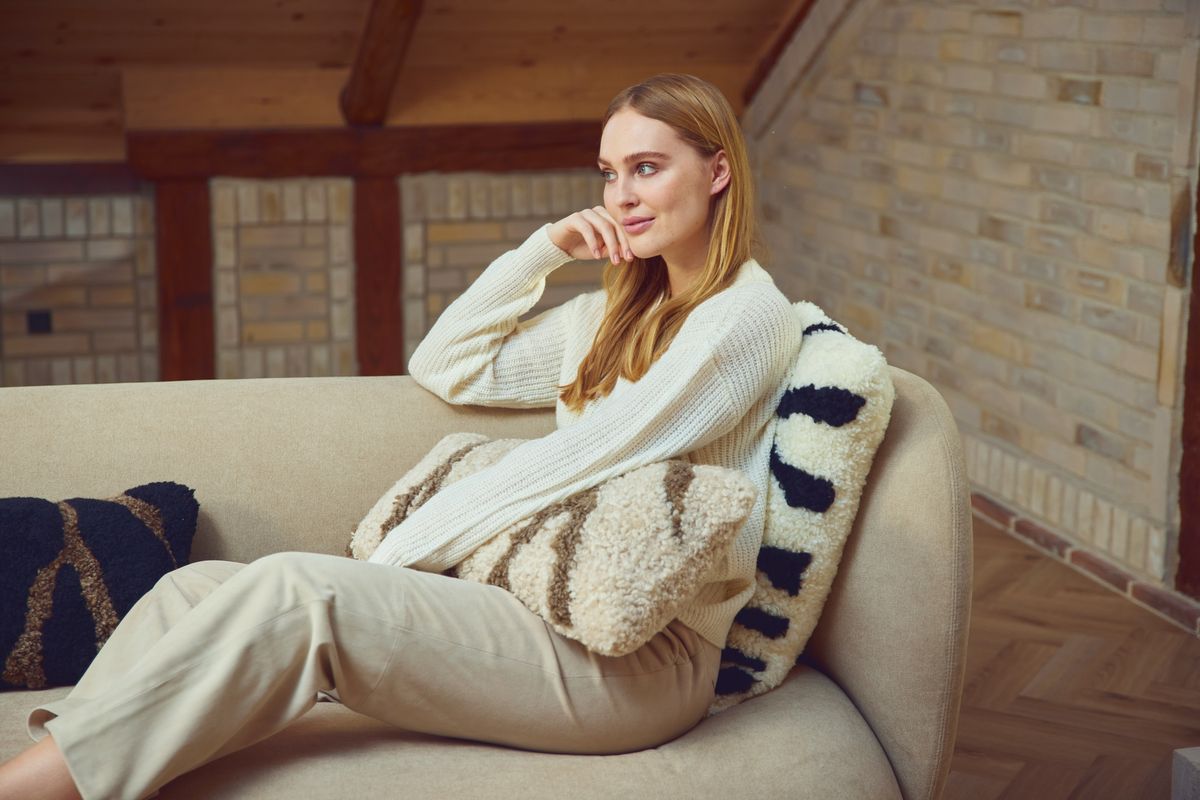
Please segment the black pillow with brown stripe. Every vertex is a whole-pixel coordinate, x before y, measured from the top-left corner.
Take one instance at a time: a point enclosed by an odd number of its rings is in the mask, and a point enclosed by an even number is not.
[[[753,506],[757,491],[750,479],[737,470],[674,459],[642,466],[561,500],[495,534],[446,574],[507,589],[558,632],[603,655],[618,656],[633,652],[667,625],[698,592],[706,575],[726,551]],[[525,439],[490,439],[482,434],[456,433],[445,437],[377,502],[351,535],[346,555],[367,560],[385,536],[441,488],[498,462]]]
[[[35,689],[76,683],[125,614],[164,574],[188,563],[199,508],[192,489],[174,482],[156,482],[138,486],[110,499],[74,498],[57,502],[31,497],[0,498],[0,549],[4,560],[0,572],[0,656],[3,660],[0,689]]]

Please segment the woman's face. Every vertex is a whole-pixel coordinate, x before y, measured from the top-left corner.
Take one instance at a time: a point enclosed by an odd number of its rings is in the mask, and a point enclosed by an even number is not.
[[[729,177],[728,161],[723,150],[706,158],[683,141],[667,123],[646,117],[627,107],[613,114],[602,132],[598,162],[605,183],[604,206],[615,221],[623,226],[634,255],[643,259],[661,254],[668,265],[688,270],[702,268],[709,240],[708,227],[712,197],[727,185]]]

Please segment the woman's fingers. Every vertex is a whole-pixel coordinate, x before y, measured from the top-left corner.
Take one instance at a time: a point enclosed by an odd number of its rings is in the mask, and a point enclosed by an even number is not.
[[[605,249],[609,258],[615,263],[633,260],[633,255],[624,231],[603,206],[597,206],[575,212],[553,224],[550,231],[550,238],[558,246],[576,258],[584,258],[589,254],[594,258],[603,258]]]
[[[621,245],[616,227],[611,218],[606,213],[602,215],[596,209],[604,210],[598,206],[580,212],[593,226],[600,234],[603,239],[608,252],[608,257],[615,264],[624,258],[624,249]]]
[[[622,225],[615,220],[603,206],[595,206],[594,209],[612,224],[614,230],[617,232],[621,250],[620,253],[623,260],[631,261],[633,256],[627,235]]]
[[[584,217],[581,212],[575,212],[552,224],[549,233],[551,241],[561,249],[570,254],[572,258],[580,259],[589,257],[600,258],[600,244],[593,229],[592,223]]]
[[[576,212],[572,217],[579,217],[579,221],[572,226],[580,235],[593,257],[600,258],[600,251],[595,234],[590,223],[583,216],[580,212]]]
[[[594,230],[598,232],[603,240],[608,253],[609,259],[616,263],[618,256],[616,233],[612,229],[609,221],[597,213],[594,208],[581,210],[580,214],[592,225]]]

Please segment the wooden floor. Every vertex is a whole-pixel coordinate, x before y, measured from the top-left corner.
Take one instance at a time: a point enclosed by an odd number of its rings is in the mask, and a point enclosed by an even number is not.
[[[1172,750],[1200,745],[1200,639],[1016,539],[976,515],[973,605],[964,690],[955,752],[944,800],[1053,800],[1057,798],[1132,800],[1170,798]]]

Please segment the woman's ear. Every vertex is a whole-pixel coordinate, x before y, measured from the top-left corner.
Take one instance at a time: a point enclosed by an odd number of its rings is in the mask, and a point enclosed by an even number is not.
[[[730,166],[725,151],[722,149],[717,152],[713,158],[711,165],[711,172],[710,195],[715,195],[721,192],[728,184],[731,178]]]

